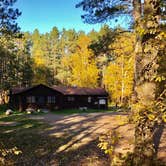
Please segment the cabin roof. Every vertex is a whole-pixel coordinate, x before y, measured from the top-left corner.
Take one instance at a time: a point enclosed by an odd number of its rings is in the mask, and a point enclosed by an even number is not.
[[[17,94],[25,92],[37,86],[32,86],[30,87],[15,87],[11,89],[12,93],[13,94]]]
[[[40,87],[38,86],[43,86],[50,89],[55,90],[47,86],[42,84],[37,84],[39,85],[36,85],[28,87],[15,87],[11,89],[13,95],[14,94],[20,94],[24,92],[26,92],[35,88]]]
[[[101,88],[95,88],[79,87],[71,87],[57,86],[53,86],[52,88],[60,92],[65,95],[107,95],[107,91],[106,93],[105,89]]]
[[[20,94],[24,92],[26,92],[33,89],[34,88],[38,87],[39,86],[44,86],[48,88],[59,92],[63,94],[64,95],[108,95],[106,91],[104,90],[106,89],[100,88],[95,88],[79,87],[70,87],[58,86],[54,86],[50,87],[40,84],[38,85],[37,85],[25,88],[26,87],[17,87],[10,89],[12,90],[12,94]]]

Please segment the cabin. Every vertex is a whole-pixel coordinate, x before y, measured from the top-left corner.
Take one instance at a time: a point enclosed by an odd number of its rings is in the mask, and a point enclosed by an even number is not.
[[[28,108],[44,108],[54,110],[62,109],[77,108],[75,109],[82,108],[103,109],[107,109],[108,101],[108,94],[104,89],[100,88],[71,87],[57,86],[48,87],[48,86],[41,84],[26,88],[15,88],[11,89],[10,94],[10,101],[9,101],[11,108],[17,109],[21,111],[23,111],[27,109]]]

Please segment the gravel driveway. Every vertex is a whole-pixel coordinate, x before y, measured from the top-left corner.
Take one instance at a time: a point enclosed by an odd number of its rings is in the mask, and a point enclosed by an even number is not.
[[[44,133],[48,134],[53,137],[62,137],[69,136],[70,134],[70,139],[62,146],[57,149],[57,152],[68,151],[72,149],[74,149],[87,144],[91,141],[98,139],[100,135],[101,135],[110,131],[116,130],[120,135],[121,138],[115,150],[118,152],[124,153],[128,151],[132,151],[133,147],[134,137],[134,126],[130,124],[130,125],[126,123],[127,118],[128,114],[118,112],[120,113],[115,112],[117,113],[84,113],[68,115],[59,115],[52,113],[50,113],[42,115],[31,115],[30,117],[31,119],[35,119],[42,120],[50,124],[50,126],[46,132]],[[166,134],[166,130],[165,127],[162,133],[159,146],[158,153],[159,158],[161,158],[166,161],[166,143],[165,138]]]
[[[58,115],[51,113],[47,113],[49,114],[34,116],[30,116],[31,119],[34,119],[43,120],[51,125],[51,127],[45,132],[51,136],[59,137],[63,137],[69,135],[71,136],[71,139],[64,145],[57,149],[57,152],[65,151],[82,146],[93,140],[98,139],[100,135],[108,132],[111,130],[115,130],[119,132],[121,137],[122,138],[117,147],[116,150],[121,152],[122,150],[121,146],[120,145],[123,144],[123,151],[127,151],[132,149],[134,131],[133,129],[133,125],[124,124],[127,118],[127,114],[121,113],[86,113],[67,115]]]

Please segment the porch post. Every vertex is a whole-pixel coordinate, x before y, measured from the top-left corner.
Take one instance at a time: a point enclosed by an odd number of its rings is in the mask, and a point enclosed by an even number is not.
[[[22,112],[23,111],[23,107],[22,100],[21,96],[19,96],[19,111]]]

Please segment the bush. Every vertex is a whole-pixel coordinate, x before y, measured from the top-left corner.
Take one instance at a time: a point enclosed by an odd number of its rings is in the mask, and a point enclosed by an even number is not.
[[[4,112],[8,109],[8,105],[6,104],[2,105],[0,105],[0,114],[4,114]]]

